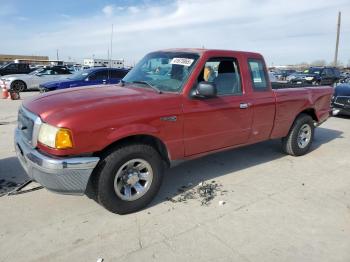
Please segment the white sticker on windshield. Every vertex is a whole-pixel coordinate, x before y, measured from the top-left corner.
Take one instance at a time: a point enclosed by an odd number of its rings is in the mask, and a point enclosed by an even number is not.
[[[194,59],[182,58],[173,58],[170,63],[171,64],[181,65],[189,67],[193,63]]]

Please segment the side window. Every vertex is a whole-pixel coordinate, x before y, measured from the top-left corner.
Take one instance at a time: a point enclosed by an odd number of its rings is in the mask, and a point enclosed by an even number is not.
[[[25,64],[19,64],[19,70],[26,70],[27,69],[27,65]]]
[[[334,68],[333,71],[334,76],[339,78],[340,76],[340,71],[336,68]]]
[[[261,60],[255,59],[249,59],[248,61],[251,77],[253,88],[255,91],[264,91],[268,90],[268,86],[266,78],[266,73],[263,62]]]
[[[126,74],[127,72],[123,70],[111,70],[111,78],[115,78],[119,79],[123,78]]]
[[[89,78],[90,81],[103,80],[107,80],[108,78],[108,71],[106,70],[100,70],[102,71],[95,72],[95,73],[90,75]]]
[[[46,70],[41,72],[40,74],[43,75],[55,75],[58,73],[53,70],[49,69]]]
[[[236,95],[242,93],[241,81],[240,76],[237,59],[232,58],[213,58],[208,60],[198,78],[198,82],[205,81],[215,84],[217,91],[217,95]]]
[[[9,70],[14,70],[18,68],[18,64],[10,64],[5,68]]]
[[[334,76],[333,71],[332,69],[326,69],[324,70],[325,72],[327,77],[333,77]]]

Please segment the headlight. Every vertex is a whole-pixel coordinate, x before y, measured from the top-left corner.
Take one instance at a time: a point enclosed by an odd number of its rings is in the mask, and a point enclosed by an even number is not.
[[[314,79],[314,77],[305,77],[305,80],[310,81]]]
[[[70,130],[65,128],[60,128],[44,123],[43,123],[40,128],[38,137],[38,141],[43,144],[48,146],[49,147],[59,149],[65,149],[72,148],[73,146],[72,135]]]

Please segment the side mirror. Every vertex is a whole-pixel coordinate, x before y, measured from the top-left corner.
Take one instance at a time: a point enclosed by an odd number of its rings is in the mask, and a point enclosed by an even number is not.
[[[202,81],[203,82],[199,82],[195,90],[193,95],[194,97],[205,98],[209,98],[216,97],[217,95],[217,90],[215,84],[210,82]]]

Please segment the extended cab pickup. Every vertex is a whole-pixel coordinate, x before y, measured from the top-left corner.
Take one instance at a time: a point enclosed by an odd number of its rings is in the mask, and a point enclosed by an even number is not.
[[[24,102],[19,111],[18,120],[18,127],[15,132],[15,145],[18,158],[30,177],[52,191],[68,194],[84,194],[91,189],[99,202],[110,211],[121,214],[136,211],[146,206],[156,194],[161,184],[164,169],[179,161],[193,158],[270,139],[282,138],[282,148],[288,154],[298,156],[305,154],[310,148],[314,134],[314,128],[329,118],[332,87],[320,86],[272,89],[263,57],[258,53],[217,50],[193,49],[174,49],[149,53],[124,78],[120,84],[78,88],[47,93]]]

